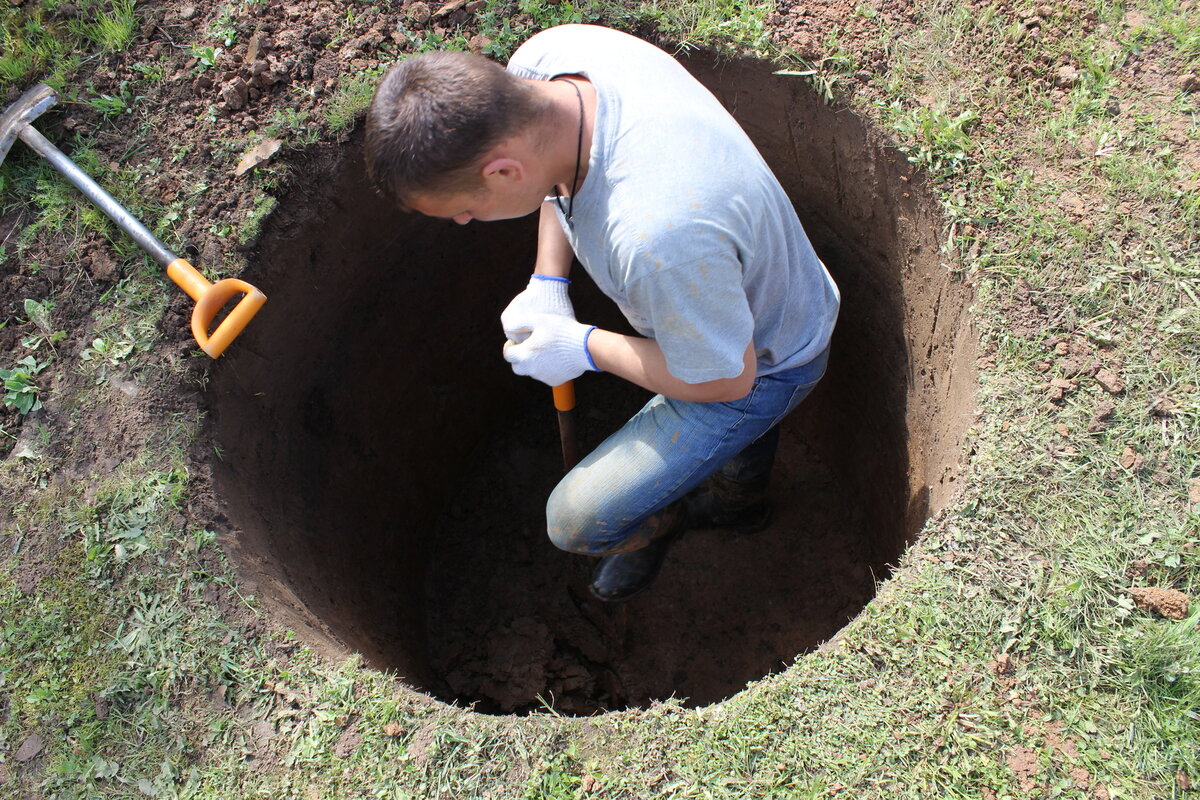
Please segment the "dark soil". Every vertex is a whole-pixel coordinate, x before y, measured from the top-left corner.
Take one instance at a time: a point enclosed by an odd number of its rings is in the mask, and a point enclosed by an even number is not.
[[[543,412],[495,443],[481,459],[437,531],[426,583],[428,654],[437,679],[431,689],[444,698],[478,702],[479,710],[506,712],[542,707],[538,697],[566,714],[645,705],[652,700],[679,696],[688,706],[709,704],[780,668],[833,635],[875,593],[869,551],[860,535],[862,510],[853,506],[827,467],[799,441],[786,441],[775,476],[776,517],[768,530],[744,537],[721,531],[692,531],[675,545],[653,590],[624,605],[611,606],[593,601],[586,588],[594,560],[562,553],[549,546],[544,529],[544,500],[559,475],[553,419]],[[611,430],[625,420],[608,402],[618,387],[594,386],[589,392],[605,397],[605,410],[592,410],[589,428]]]

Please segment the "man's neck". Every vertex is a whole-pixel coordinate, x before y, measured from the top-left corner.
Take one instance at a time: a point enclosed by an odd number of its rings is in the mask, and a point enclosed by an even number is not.
[[[543,91],[549,94],[554,110],[549,123],[547,157],[548,176],[562,196],[570,196],[578,192],[584,183],[587,174],[594,127],[597,98],[593,85],[585,78],[574,75],[566,75],[542,84]],[[582,121],[579,101],[582,100]],[[578,179],[574,181],[577,167]],[[582,126],[582,142],[580,135]]]

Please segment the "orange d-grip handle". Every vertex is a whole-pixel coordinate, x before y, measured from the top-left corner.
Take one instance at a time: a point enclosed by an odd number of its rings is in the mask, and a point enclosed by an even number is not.
[[[218,358],[242,331],[266,301],[266,295],[253,286],[242,280],[230,278],[211,284],[185,259],[177,258],[167,266],[167,275],[196,302],[191,319],[193,336],[202,350],[212,358]],[[208,332],[213,320],[226,303],[237,294],[245,295],[210,336]]]
[[[552,387],[554,404],[557,411],[562,412],[570,411],[574,409],[576,401],[573,381],[569,381],[562,384]]]

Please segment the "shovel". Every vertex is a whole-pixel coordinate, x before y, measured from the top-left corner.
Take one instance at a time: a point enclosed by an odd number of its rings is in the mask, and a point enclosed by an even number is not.
[[[27,91],[0,115],[0,164],[2,164],[14,140],[18,137],[43,157],[108,216],[161,266],[166,267],[167,275],[196,302],[191,319],[192,333],[201,349],[213,358],[220,356],[245,327],[266,301],[266,296],[253,285],[232,277],[211,284],[186,260],[175,255],[141,223],[32,126],[34,120],[58,101],[54,89],[44,84],[38,84]],[[238,294],[244,295],[210,335],[209,330],[215,318],[228,301]]]
[[[568,382],[552,387],[553,399],[557,413],[564,469],[564,472],[568,472],[579,462],[577,437],[575,432],[574,411],[576,401],[573,380]]]

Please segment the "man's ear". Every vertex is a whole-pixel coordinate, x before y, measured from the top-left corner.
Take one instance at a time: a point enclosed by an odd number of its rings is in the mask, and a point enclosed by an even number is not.
[[[498,156],[485,163],[481,173],[486,185],[492,185],[520,183],[525,177],[526,171],[524,164],[519,160],[509,157]]]

